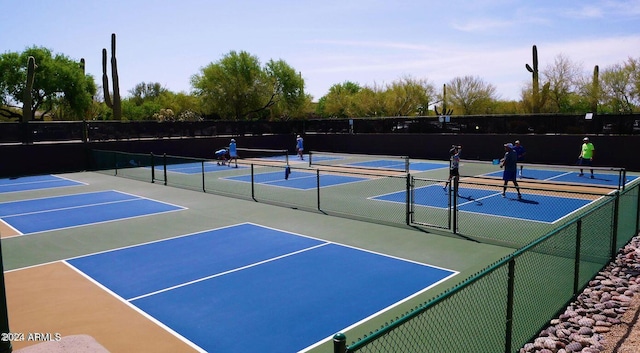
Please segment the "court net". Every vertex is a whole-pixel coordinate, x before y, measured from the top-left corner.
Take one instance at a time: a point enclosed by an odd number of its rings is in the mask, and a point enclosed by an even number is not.
[[[347,168],[398,172],[409,173],[410,161],[408,156],[379,155],[357,154],[340,153],[328,152],[310,151],[308,157],[310,167],[317,166]]]
[[[614,167],[597,167],[573,165],[550,165],[546,164],[518,163],[517,180],[520,183],[543,185],[554,185],[577,186],[592,188],[624,189],[624,186],[632,180],[628,177],[624,168]],[[498,160],[490,161],[462,160],[460,164],[460,176],[467,179],[471,178],[481,180],[498,180],[502,181],[503,175],[503,171]]]
[[[288,151],[285,149],[270,149],[248,148],[237,148],[238,156],[239,159],[245,161],[253,161],[274,163],[279,164],[283,163],[287,165],[289,164],[289,160]]]

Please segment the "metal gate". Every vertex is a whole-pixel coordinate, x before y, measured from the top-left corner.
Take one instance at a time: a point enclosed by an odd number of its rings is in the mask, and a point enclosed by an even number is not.
[[[455,200],[450,196],[455,195],[454,190],[457,185],[449,185],[445,187],[446,180],[441,180],[422,178],[418,178],[411,176],[409,186],[409,224],[452,230],[455,223],[454,204]]]

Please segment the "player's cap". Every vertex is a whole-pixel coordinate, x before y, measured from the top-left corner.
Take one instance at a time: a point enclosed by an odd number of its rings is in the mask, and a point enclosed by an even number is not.
[[[231,139],[231,142],[236,142],[235,139]]]
[[[521,141],[517,140],[516,139],[515,144],[520,144],[520,142]]]
[[[513,144],[511,143],[508,143],[504,144],[504,147],[507,147],[511,149],[513,148]]]
[[[587,141],[590,139],[588,137],[584,137],[583,140],[583,141]]]
[[[297,134],[297,138],[300,138],[302,136],[298,135]]]

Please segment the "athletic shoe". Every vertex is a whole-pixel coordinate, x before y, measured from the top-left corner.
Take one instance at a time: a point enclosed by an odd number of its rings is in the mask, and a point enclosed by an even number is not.
[[[591,175],[590,178],[593,179],[594,179],[594,175]]]
[[[506,196],[504,192],[502,192],[501,195],[504,199]]]

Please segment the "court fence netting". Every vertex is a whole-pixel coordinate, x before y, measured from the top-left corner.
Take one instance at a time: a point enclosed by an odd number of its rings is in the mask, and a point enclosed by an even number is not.
[[[173,156],[92,150],[93,170],[101,173],[171,186],[355,219],[398,226],[426,229],[434,233],[514,248],[513,252],[395,319],[361,337],[347,337],[350,332],[338,333],[333,338],[335,352],[515,352],[534,339],[550,320],[563,310],[640,230],[640,184],[637,179],[620,187],[577,187],[548,183],[519,183],[526,202],[533,202],[538,198],[585,200],[586,205],[550,222],[487,214],[472,210],[493,199],[466,195],[467,188],[489,193],[492,197],[501,193],[501,184],[494,178],[463,177],[444,189],[448,169],[444,168],[441,178],[426,178],[399,171],[319,166],[315,168],[292,158],[280,163],[240,160],[238,168],[220,167],[212,160]],[[432,206],[427,203],[432,198],[421,194],[428,190],[447,195],[445,205]],[[553,202],[548,209],[538,210],[542,214],[550,213],[557,203]],[[511,195],[504,202],[521,202]],[[326,182],[336,178],[342,182],[333,185]],[[626,172],[613,169],[612,175]]]

